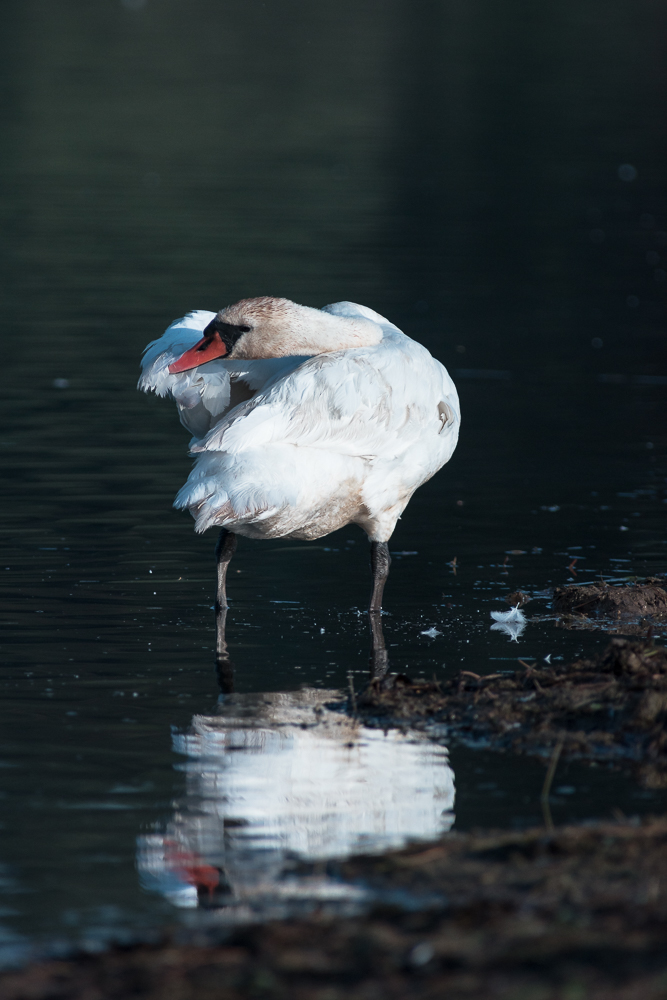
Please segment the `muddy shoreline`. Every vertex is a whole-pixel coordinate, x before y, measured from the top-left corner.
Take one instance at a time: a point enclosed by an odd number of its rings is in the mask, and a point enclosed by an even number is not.
[[[667,992],[667,817],[643,822],[624,821],[561,827],[549,836],[542,827],[524,832],[490,831],[445,835],[441,840],[379,857],[361,857],[333,866],[341,879],[383,891],[428,892],[432,902],[420,911],[376,904],[365,917],[329,918],[315,911],[308,920],[288,920],[236,929],[217,941],[198,945],[182,943],[182,933],[166,934],[160,944],[115,948],[104,953],[42,963],[0,977],[0,1000],[119,1000],[134,997],[156,1000],[242,1000],[260,997],[305,1000],[363,1000],[442,997],[481,1000],[496,996],[562,1000],[563,996],[585,1000],[659,1000]]]
[[[667,787],[667,650],[650,642],[615,638],[601,654],[569,664],[526,663],[521,660],[517,671],[482,675],[464,670],[447,682],[414,681],[402,674],[373,679],[348,710],[357,712],[366,724],[384,727],[408,725],[496,751],[526,753],[548,758],[558,746],[564,758],[630,769],[643,786],[654,789]]]
[[[635,581],[611,586],[605,581],[584,586],[575,584],[554,589],[552,607],[558,626],[571,629],[583,629],[600,628],[609,633],[644,636],[663,629],[667,623],[667,594],[664,575],[645,578],[642,582]]]
[[[0,976],[0,1000],[256,1000],[404,1000],[486,1000],[495,996],[528,1000],[663,1000],[667,994],[667,817],[625,818],[552,828],[548,812],[543,825],[526,831],[482,830],[469,833],[449,832],[436,841],[385,854],[311,865],[297,864],[296,873],[322,875],[366,890],[375,901],[364,915],[336,917],[315,906],[310,916],[230,928],[215,922],[215,905],[208,905],[206,930],[166,929],[157,943],[115,947],[101,954],[74,954],[66,959],[44,961]],[[556,755],[632,769],[641,783],[652,788],[667,787],[667,650],[650,642],[616,638],[598,656],[569,664],[521,663],[519,669],[484,676],[465,670],[448,682],[415,682],[399,674],[374,679],[338,710],[348,710],[372,726],[421,728],[500,751],[536,754],[553,765]]]

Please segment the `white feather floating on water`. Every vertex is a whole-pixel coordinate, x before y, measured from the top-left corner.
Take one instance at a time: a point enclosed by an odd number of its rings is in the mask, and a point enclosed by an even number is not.
[[[507,612],[494,611],[490,613],[492,618],[497,622],[507,623],[510,622],[518,622],[524,624],[528,621],[518,605]]]
[[[527,620],[518,605],[506,612],[496,611],[490,612],[491,616],[495,621],[495,624],[491,625],[491,630],[500,631],[509,635],[511,641],[517,641],[527,624]]]

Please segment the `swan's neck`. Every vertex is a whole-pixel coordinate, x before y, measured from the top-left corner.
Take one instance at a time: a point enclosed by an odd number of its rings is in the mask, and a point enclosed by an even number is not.
[[[308,307],[290,303],[291,308],[279,316],[273,315],[269,324],[260,323],[237,342],[232,355],[234,359],[238,358],[251,359],[299,355],[304,356],[375,345],[382,339],[382,330],[377,324],[370,320],[337,316]]]

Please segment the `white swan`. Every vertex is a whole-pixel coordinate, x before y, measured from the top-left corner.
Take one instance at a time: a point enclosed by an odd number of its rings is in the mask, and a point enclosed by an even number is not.
[[[379,610],[390,560],[387,543],[412,494],[450,459],[457,442],[460,419],[458,396],[448,372],[428,351],[370,308],[344,301],[317,310],[281,298],[261,297],[241,301],[216,313],[197,311],[171,325],[162,337],[146,347],[139,388],[176,399],[182,423],[194,434],[190,449],[196,456],[195,466],[174,505],[191,510],[199,533],[214,525],[223,528],[218,548],[218,607],[226,606],[225,576],[239,534],[255,538],[288,537],[313,540],[349,523],[359,524],[369,536],[374,583],[370,610]]]

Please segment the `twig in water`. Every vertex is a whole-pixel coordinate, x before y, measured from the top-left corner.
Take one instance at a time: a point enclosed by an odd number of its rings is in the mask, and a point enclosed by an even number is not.
[[[357,715],[357,705],[352,673],[351,670],[348,674],[348,682],[350,695],[350,699],[352,707],[353,715]]]
[[[544,693],[544,690],[537,680],[537,678],[532,676],[536,668],[536,663],[530,664],[523,660],[519,658],[518,662],[525,667],[527,677],[532,681],[536,688],[539,693]]]
[[[470,677],[479,684],[481,683],[481,676],[471,671],[460,671],[458,679],[458,694],[460,695],[464,692],[466,685],[466,677]]]
[[[553,834],[554,830],[554,826],[550,809],[549,798],[551,787],[564,743],[564,737],[561,737],[555,747],[550,762],[544,782],[540,798],[545,826],[549,834]]]

